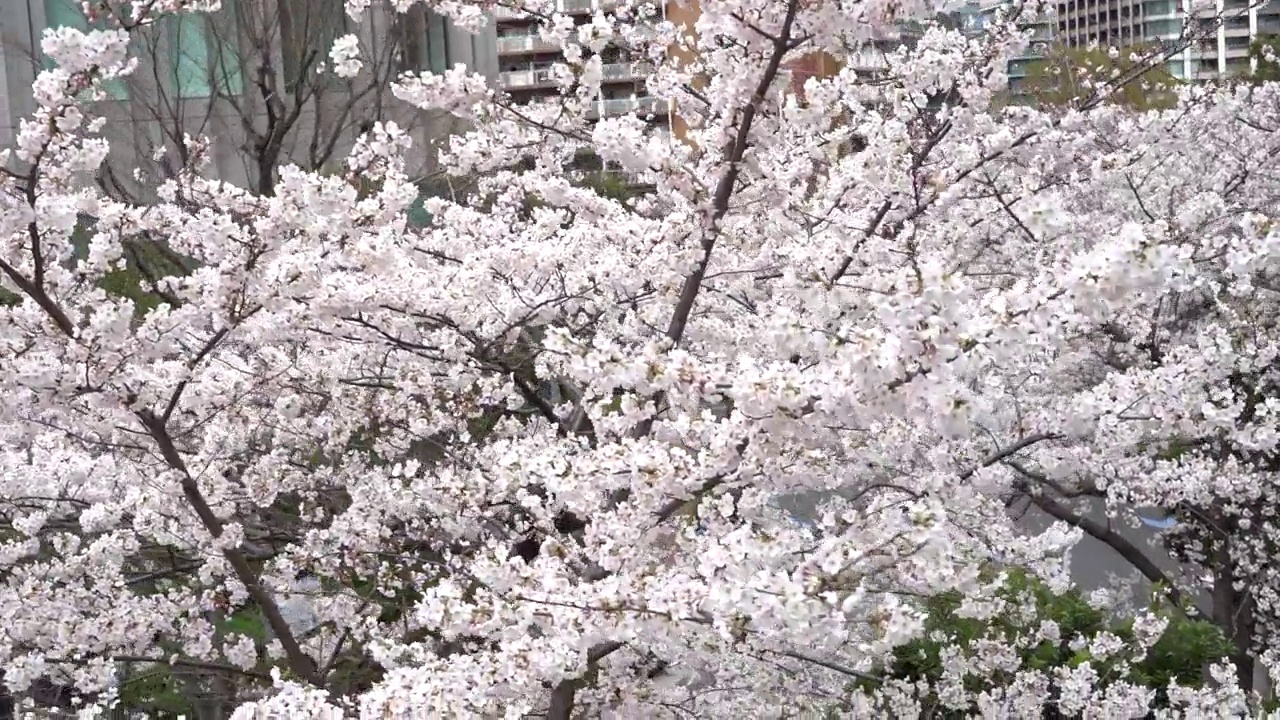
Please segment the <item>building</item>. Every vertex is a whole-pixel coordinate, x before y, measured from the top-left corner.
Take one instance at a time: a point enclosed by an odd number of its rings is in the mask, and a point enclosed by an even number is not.
[[[1166,64],[1170,75],[1179,80],[1206,80],[1245,74],[1253,70],[1249,49],[1255,39],[1268,35],[1280,35],[1280,2],[1251,6],[1249,0],[1216,0],[1216,5],[1192,13],[1190,0],[1059,0],[1052,13],[1022,24],[1031,32],[1031,42],[1023,53],[1010,60],[1008,67],[1010,88],[1015,94],[1026,84],[1031,66],[1044,58],[1052,45],[1068,48],[1148,46],[1168,46],[1174,53]],[[979,34],[1007,3],[1000,0],[969,0],[950,13],[948,21],[970,33]],[[1184,28],[1190,35],[1190,41],[1183,47]]]
[[[213,138],[210,175],[262,192],[272,191],[274,168],[291,163],[315,170],[336,170],[356,137],[374,120],[393,120],[415,137],[411,172],[425,174],[432,169],[438,143],[460,128],[451,117],[423,113],[383,93],[360,92],[370,83],[409,70],[442,70],[459,62],[493,77],[497,72],[493,30],[473,36],[420,6],[403,17],[386,10],[370,14],[358,24],[347,17],[341,0],[225,0],[217,13],[169,16],[134,34],[132,54],[141,60],[133,75],[105,86],[106,98],[96,103],[95,112],[109,118],[104,133],[113,146],[104,173],[119,190],[143,191],[173,171],[172,161],[152,159],[161,146],[174,156],[186,134]],[[0,133],[0,147],[13,147],[20,121],[35,110],[31,89],[36,74],[51,62],[39,50],[44,29],[65,26],[92,29],[79,0],[0,0]],[[363,76],[349,84],[322,70],[335,37],[357,33],[364,48],[375,50]],[[135,171],[145,174],[145,183],[132,182]]]
[[[532,102],[557,99],[559,92],[550,71],[552,65],[563,60],[559,45],[539,38],[537,19],[519,11],[499,7],[494,10],[495,39],[499,86],[518,102]],[[603,73],[600,96],[587,111],[589,117],[600,118],[631,113],[640,115],[661,124],[670,123],[670,108],[667,102],[649,95],[645,81],[652,67],[623,47],[612,45],[602,51]],[[608,9],[612,0],[556,0],[555,11],[571,16],[580,24],[589,21],[596,12]]]
[[[1057,24],[1054,17],[1044,15],[1018,23],[1021,28],[1031,32],[1029,45],[1017,56],[1009,60],[1007,68],[1010,90],[1016,95],[1022,91],[1028,80],[1032,66],[1046,57],[1054,40]],[[1009,6],[1009,2],[985,0],[969,0],[943,18],[944,22],[972,35],[980,35],[989,24],[995,21],[1000,10]]]
[[[539,37],[537,19],[519,11],[498,7],[494,11],[499,86],[518,102],[555,101],[560,95],[550,70],[554,64],[563,60],[560,47]],[[686,127],[677,108],[649,93],[646,82],[652,66],[626,48],[614,45],[602,51],[603,73],[600,96],[588,110],[588,117],[599,118],[635,113],[683,138]],[[816,53],[792,62],[784,72],[784,79],[794,90],[799,90],[806,78],[827,76],[839,71],[841,65],[828,55]],[[588,22],[597,11],[607,11],[614,0],[556,0],[555,11],[571,16],[580,24]],[[696,2],[679,3],[671,2],[663,5],[663,18],[690,29],[699,17],[700,9]],[[872,48],[860,55],[858,62],[872,69],[883,67],[883,48]]]
[[[1056,4],[1058,38],[1069,47],[1084,47],[1092,43],[1118,47],[1146,43],[1179,44],[1185,27],[1191,34],[1191,42],[1168,61],[1169,73],[1181,80],[1204,80],[1245,74],[1253,70],[1249,55],[1250,44],[1260,36],[1280,34],[1280,3],[1251,4],[1248,0],[1216,0],[1215,4],[1193,13],[1190,0],[1061,0]]]

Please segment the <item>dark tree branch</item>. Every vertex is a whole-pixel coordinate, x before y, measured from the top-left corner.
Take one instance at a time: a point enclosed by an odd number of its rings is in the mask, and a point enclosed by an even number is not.
[[[1024,480],[1019,489],[1026,494],[1035,505],[1054,518],[1080,529],[1087,534],[1109,546],[1146,578],[1150,581],[1165,588],[1169,598],[1176,607],[1192,619],[1207,620],[1212,617],[1176,586],[1164,571],[1159,568],[1139,547],[1107,525],[1079,514],[1062,503],[1048,496],[1037,488],[1028,487]]]
[[[303,650],[283,616],[274,597],[261,583],[259,576],[251,567],[248,559],[239,548],[230,547],[222,551],[224,556],[249,595],[259,607],[284,651],[289,668],[301,679],[317,687],[323,687],[323,680],[314,662]],[[166,463],[180,475],[180,485],[185,497],[205,529],[215,538],[221,537],[225,527],[204,497],[195,479],[190,473],[163,420],[146,410],[138,412],[139,419],[157,445]]]
[[[988,456],[978,465],[958,475],[961,480],[966,480],[973,476],[978,470],[1001,462],[1021,451],[1041,442],[1057,439],[1062,436],[1054,433],[1038,433],[1026,437]]]
[[[837,663],[819,658],[800,652],[792,650],[772,651],[778,655],[808,663],[860,680],[872,682],[877,684],[881,682],[881,678],[870,674],[864,673]]]
[[[549,707],[546,716],[547,720],[570,720],[573,710],[577,690],[587,682],[582,676],[562,681],[552,690]],[[587,652],[587,675],[592,674],[595,665],[602,659],[623,647],[623,642],[609,641],[594,646]]]
[[[792,30],[801,0],[789,0],[781,29],[773,41],[773,49],[750,102],[741,112],[735,138],[727,149],[724,161],[726,167],[711,200],[711,211],[701,239],[702,256],[684,283],[666,333],[667,338],[673,346],[680,343],[704,281],[718,235],[718,224],[727,214],[741,169],[741,164],[749,147],[750,135],[756,116],[777,76],[784,56],[792,49]],[[552,691],[548,720],[569,720],[573,710],[577,690],[586,682],[580,677],[561,681]],[[648,435],[654,422],[651,417],[638,425],[635,433],[639,438]],[[604,644],[592,650],[603,650],[600,658],[621,646],[616,644]],[[660,392],[653,400],[655,407],[663,406],[663,396]],[[594,665],[589,653],[588,666]]]

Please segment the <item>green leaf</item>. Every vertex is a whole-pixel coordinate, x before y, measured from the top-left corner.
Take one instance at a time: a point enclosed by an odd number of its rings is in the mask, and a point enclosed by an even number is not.
[[[261,614],[256,607],[239,610],[223,620],[221,624],[221,630],[225,633],[235,633],[249,637],[259,641],[265,641],[267,637],[266,626]]]
[[[179,682],[168,668],[158,665],[121,682],[118,696],[122,709],[146,712],[152,716],[173,717],[183,715],[193,717],[195,709],[192,703],[185,697]]]

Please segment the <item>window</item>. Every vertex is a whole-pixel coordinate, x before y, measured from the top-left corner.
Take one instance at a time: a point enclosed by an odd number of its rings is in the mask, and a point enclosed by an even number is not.
[[[400,37],[402,60],[402,70],[411,72],[428,71],[438,74],[448,70],[448,19],[420,5],[416,5],[397,19]],[[527,59],[507,66],[506,71],[537,69]],[[499,28],[499,37],[511,36],[524,37],[524,32],[511,33],[510,28]],[[529,32],[536,32],[536,26],[530,26]]]
[[[1146,21],[1144,33],[1149,38],[1173,36],[1179,35],[1183,29],[1183,24],[1182,20],[1173,19]]]
[[[87,32],[92,29],[81,8],[79,0],[45,0],[44,4],[46,27],[52,29],[68,27]],[[113,78],[102,83],[102,89],[109,98],[116,100],[122,100],[127,98],[127,91],[123,78]],[[57,64],[50,58],[45,57],[41,60],[45,68],[52,68]]]
[[[540,31],[538,25],[526,25],[522,26],[505,26],[497,28],[497,33],[498,37],[537,37]],[[443,23],[440,23],[440,32],[443,33],[444,29]]]
[[[427,12],[427,43],[429,70],[434,73],[442,73],[449,69],[448,36],[447,21],[445,17],[434,12]]]
[[[318,66],[326,62],[335,39],[347,34],[346,12],[343,0],[278,0],[281,41],[286,88],[294,91],[304,79],[315,75]]]
[[[167,44],[173,72],[173,88],[179,98],[205,98],[220,94],[237,94],[243,91],[243,80],[231,37],[230,26],[218,24],[219,16],[184,13],[167,17],[161,23]]]
[[[394,27],[394,38],[397,45],[398,65],[400,72],[413,72],[425,69],[428,61],[426,52],[427,30],[426,9],[420,5],[414,5],[403,13],[397,13],[393,21]]]

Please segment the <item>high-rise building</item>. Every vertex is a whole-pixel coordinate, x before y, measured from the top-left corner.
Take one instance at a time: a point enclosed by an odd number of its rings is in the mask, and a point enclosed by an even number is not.
[[[1023,23],[1032,33],[1032,42],[1022,54],[1010,60],[1008,71],[1011,89],[1016,92],[1026,81],[1030,67],[1042,59],[1052,43],[1066,48],[1150,46],[1166,46],[1175,51],[1166,64],[1169,74],[1180,80],[1205,80],[1244,74],[1253,69],[1249,51],[1252,42],[1260,36],[1280,34],[1280,2],[1252,6],[1249,0],[1218,0],[1193,12],[1190,0],[1060,0],[1052,9],[1054,13]],[[950,14],[952,20],[967,32],[980,33],[1001,8],[1010,6],[1006,0],[969,0]]]
[[[1174,44],[1180,41],[1186,28],[1193,40],[1168,61],[1168,69],[1173,76],[1182,80],[1205,80],[1248,73],[1252,69],[1249,54],[1250,45],[1258,36],[1280,34],[1280,3],[1251,4],[1249,0],[1222,0],[1194,9],[1190,0],[1061,0],[1056,4],[1058,38],[1068,47],[1083,47],[1092,44],[1121,47],[1139,44]]]
[[[1032,66],[1045,58],[1055,38],[1056,23],[1054,17],[1041,15],[1018,23],[1022,29],[1030,31],[1031,37],[1029,44],[1019,55],[1010,59],[1007,68],[1010,90],[1016,94],[1021,92],[1028,79]],[[1010,7],[1011,3],[1004,0],[969,0],[942,19],[945,23],[960,27],[963,32],[976,35],[982,33],[989,24],[997,19],[999,11]]]

